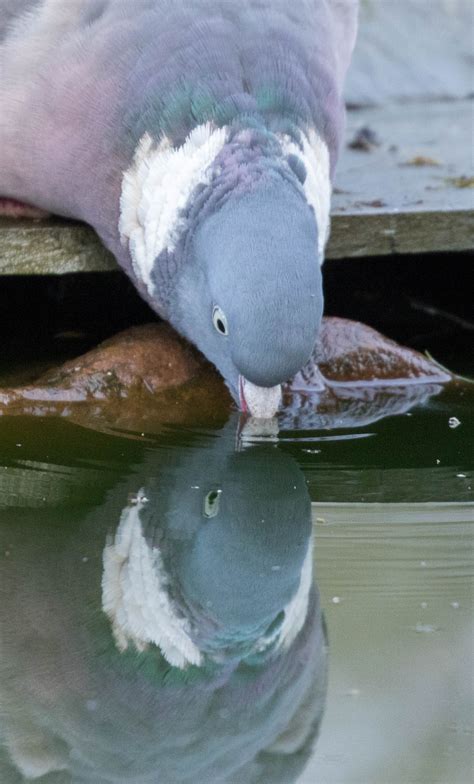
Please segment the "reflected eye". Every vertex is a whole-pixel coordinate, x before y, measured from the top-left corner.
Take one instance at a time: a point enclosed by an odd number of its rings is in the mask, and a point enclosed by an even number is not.
[[[212,318],[215,329],[222,335],[228,335],[228,328],[226,316],[222,310],[219,306],[214,306],[212,314]]]
[[[204,500],[204,516],[208,518],[214,517],[218,514],[220,497],[222,490],[211,490],[206,496]]]

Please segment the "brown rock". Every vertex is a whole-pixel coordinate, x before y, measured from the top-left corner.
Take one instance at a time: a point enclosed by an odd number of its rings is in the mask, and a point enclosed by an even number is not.
[[[133,430],[156,429],[162,422],[209,421],[227,417],[231,399],[221,378],[198,351],[185,341],[167,324],[148,324],[123,331],[85,354],[41,376],[35,383],[20,387],[0,390],[0,415],[26,414],[44,416],[64,416],[77,423],[96,429],[120,428]]]
[[[32,385],[0,390],[0,415],[22,414],[66,417],[78,424],[100,430],[156,431],[165,423],[209,424],[226,421],[232,404],[230,396],[220,376],[199,353],[165,324],[151,324],[131,328],[102,343],[95,349],[43,375]],[[285,388],[285,403],[288,416],[294,417],[297,412],[316,413],[330,424],[340,416],[340,406],[357,411],[356,420],[361,418],[360,405],[364,406],[364,417],[368,416],[366,402],[370,403],[370,416],[393,409],[393,401],[388,401],[386,392],[376,398],[371,390],[397,387],[397,406],[405,409],[420,399],[414,388],[425,385],[424,399],[431,389],[440,391],[439,385],[451,380],[451,376],[416,351],[400,346],[366,325],[340,318],[326,317],[323,322],[318,344],[310,361]]]
[[[167,324],[150,324],[130,328],[101,343],[97,348],[78,358],[65,363],[59,370],[47,374],[37,381],[46,388],[53,386],[58,389],[71,390],[75,396],[102,399],[109,397],[126,397],[138,390],[147,391],[152,394],[171,387],[180,386],[196,376],[198,372],[208,365],[203,358],[190,344],[186,342]]]
[[[323,321],[319,340],[310,362],[298,373],[290,384],[290,388],[309,391],[338,386],[348,387],[352,386],[365,387],[433,383],[446,383],[453,377],[418,352],[400,345],[368,326],[358,322],[334,317],[325,317]]]

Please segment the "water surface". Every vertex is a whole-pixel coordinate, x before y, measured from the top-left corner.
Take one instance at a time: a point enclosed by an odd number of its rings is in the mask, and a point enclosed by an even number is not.
[[[473,395],[470,387],[453,387],[395,415],[343,421],[336,429],[322,422],[282,418],[278,435],[243,443],[237,435],[242,425],[235,412],[225,424],[212,427],[163,427],[155,433],[97,432],[54,418],[0,417],[0,780],[8,784],[36,779],[47,784],[125,782],[267,782],[391,784],[462,784],[471,780],[473,647],[472,642],[472,475]]]

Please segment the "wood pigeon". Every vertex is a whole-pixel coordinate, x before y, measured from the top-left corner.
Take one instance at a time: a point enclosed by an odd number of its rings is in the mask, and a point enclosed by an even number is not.
[[[114,0],[0,0],[0,196],[91,224],[151,307],[200,349],[221,372],[237,403],[256,417],[272,416],[280,403],[280,385],[299,371],[310,357],[318,335],[323,306],[320,266],[328,234],[331,185],[344,125],[343,83],[355,40],[358,0]]]

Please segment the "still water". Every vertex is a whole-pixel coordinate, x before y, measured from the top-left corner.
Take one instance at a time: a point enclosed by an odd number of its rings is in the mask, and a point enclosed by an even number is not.
[[[359,409],[336,423],[287,415],[263,440],[250,431],[242,441],[238,414],[210,427],[161,426],[156,432],[97,431],[54,418],[0,416],[0,782],[7,784],[33,780],[46,784],[167,783],[290,784],[465,784],[472,774],[473,574],[473,387],[460,386],[436,390],[432,398]]]

